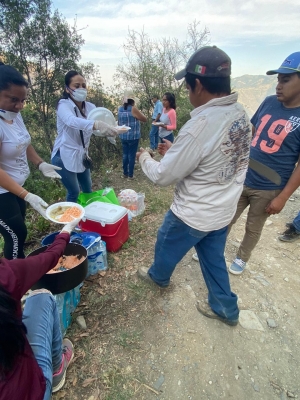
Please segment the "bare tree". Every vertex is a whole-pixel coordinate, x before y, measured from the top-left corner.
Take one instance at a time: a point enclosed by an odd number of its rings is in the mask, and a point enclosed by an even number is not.
[[[116,84],[118,88],[121,101],[121,95],[125,88],[129,87],[135,91],[140,100],[140,108],[149,115],[152,106],[151,101],[153,94],[161,94],[167,91],[173,91],[178,100],[188,104],[182,104],[182,109],[185,115],[190,110],[186,97],[182,92],[183,84],[174,80],[174,74],[184,66],[191,54],[199,48],[209,43],[209,31],[206,27],[201,30],[200,28],[201,22],[195,21],[187,26],[187,35],[185,40],[181,42],[175,38],[162,38],[158,40],[152,39],[145,33],[144,29],[140,32],[128,29],[128,35],[123,45],[125,55],[125,59],[123,63],[117,66],[115,77]]]

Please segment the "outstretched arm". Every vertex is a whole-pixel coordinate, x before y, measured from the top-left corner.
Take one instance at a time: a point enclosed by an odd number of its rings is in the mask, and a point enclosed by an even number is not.
[[[147,151],[142,151],[137,154],[139,162],[143,171],[151,181],[161,186],[167,186],[171,184],[175,184],[193,171],[201,161],[204,149],[200,145],[195,137],[187,132],[186,134],[178,136],[175,143],[171,146],[159,162],[151,158],[151,157]]]
[[[142,113],[134,106],[132,108],[132,115],[137,119],[142,122],[146,122],[147,120],[146,116]]]
[[[6,260],[4,258],[0,260],[0,282],[5,288],[16,300],[20,300],[25,293],[46,273],[55,266],[62,255],[69,241],[70,235],[67,233],[62,233],[56,237],[54,243],[50,246],[43,253],[23,259]]]
[[[73,128],[77,130],[82,130],[84,133],[88,131],[91,136],[93,128],[94,124],[94,121],[85,119],[84,118],[80,118],[75,115],[74,109],[73,105],[72,107],[64,102],[60,102],[58,105],[57,112],[57,116],[62,120],[64,124],[71,128]]]

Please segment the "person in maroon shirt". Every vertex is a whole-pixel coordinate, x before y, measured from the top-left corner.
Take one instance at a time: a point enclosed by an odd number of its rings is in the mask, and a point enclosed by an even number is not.
[[[64,385],[67,368],[74,356],[72,343],[67,339],[62,340],[57,309],[55,299],[49,291],[44,289],[33,291],[26,300],[24,311],[22,317],[21,300],[22,296],[46,273],[56,265],[70,239],[70,233],[78,223],[78,219],[66,225],[55,239],[54,243],[41,254],[23,259],[8,260],[4,258],[0,259],[0,400],[49,400],[52,392],[56,392]]]

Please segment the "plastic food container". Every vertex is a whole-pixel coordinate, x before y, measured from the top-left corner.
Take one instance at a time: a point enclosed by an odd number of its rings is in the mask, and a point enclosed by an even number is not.
[[[118,198],[120,205],[128,209],[133,217],[137,216],[143,213],[145,209],[144,201],[145,197],[146,196],[142,193],[136,193],[134,190],[130,189],[126,189],[122,191],[118,194]]]
[[[79,225],[83,231],[100,233],[102,239],[106,242],[107,250],[111,252],[117,252],[129,238],[128,211],[126,208],[113,204],[98,202],[93,202],[85,207],[85,217],[80,221]]]

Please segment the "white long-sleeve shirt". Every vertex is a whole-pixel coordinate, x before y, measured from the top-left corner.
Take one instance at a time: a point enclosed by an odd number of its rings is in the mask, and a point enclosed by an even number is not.
[[[60,156],[65,168],[70,171],[78,173],[83,172],[85,169],[82,163],[83,157],[85,152],[82,143],[80,135],[80,130],[82,130],[86,149],[88,151],[90,140],[93,130],[94,121],[85,119],[81,114],[74,102],[70,99],[60,99],[57,110],[57,130],[58,134],[56,138],[53,150],[51,156],[52,159],[59,149],[60,151]],[[85,101],[85,114],[88,115],[91,110],[95,108],[94,104]],[[77,117],[74,109],[75,106],[77,110]]]
[[[251,136],[251,125],[248,117],[243,107],[237,101],[237,92],[228,96],[214,99],[192,111],[191,118],[181,129],[173,145],[167,152],[160,162],[153,160],[148,152],[143,152],[139,159],[142,169],[149,179],[158,185],[165,186],[176,184],[173,202],[170,208],[176,216],[189,226],[195,229],[207,232],[220,229],[228,225],[235,214],[237,203],[241,194],[248,165]]]

